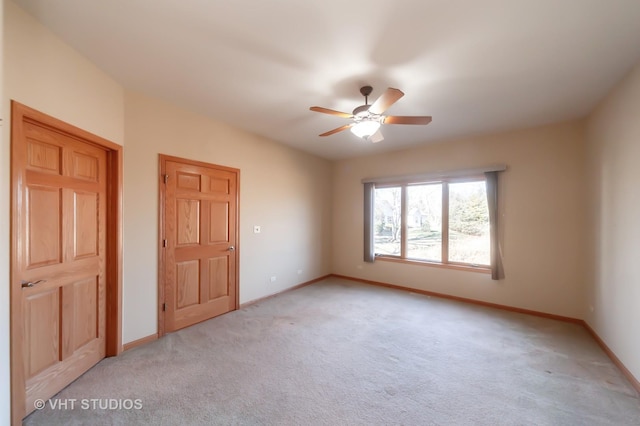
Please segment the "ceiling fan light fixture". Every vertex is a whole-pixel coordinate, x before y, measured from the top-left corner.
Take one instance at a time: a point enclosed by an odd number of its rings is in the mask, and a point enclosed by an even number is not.
[[[364,120],[357,123],[353,126],[350,129],[352,133],[361,138],[365,139],[369,137],[377,132],[381,125],[380,121],[374,120]]]

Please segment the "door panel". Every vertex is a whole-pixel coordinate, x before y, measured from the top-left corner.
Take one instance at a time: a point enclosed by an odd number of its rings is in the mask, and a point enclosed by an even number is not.
[[[72,165],[73,167],[71,176],[78,179],[85,179],[91,181],[98,181],[98,171],[99,169],[98,158],[93,156],[73,151],[72,156]]]
[[[229,266],[228,257],[222,256],[208,259],[209,285],[209,300],[213,300],[222,297],[229,296]]]
[[[200,175],[196,174],[181,172],[177,172],[176,177],[177,175],[177,181],[176,185],[177,189],[188,191],[188,190],[192,190],[200,193],[201,186],[201,182]]]
[[[29,139],[28,146],[28,166],[32,169],[39,169],[43,172],[50,172],[58,174],[61,172],[60,168],[61,164],[60,160],[61,156],[61,147],[32,139]]]
[[[229,238],[228,232],[229,230],[229,202],[210,202],[209,209],[208,227],[209,231],[209,244],[220,243],[229,243]]]
[[[26,216],[27,226],[27,268],[34,268],[52,264],[57,264],[61,262],[61,223],[60,212],[62,204],[61,190],[58,188],[31,186],[27,188]]]
[[[74,304],[73,315],[72,328],[71,332],[66,334],[71,338],[70,348],[74,351],[90,342],[93,339],[99,338],[100,329],[99,324],[98,317],[100,313],[98,301],[99,301],[99,281],[98,277],[91,277],[74,283],[73,287],[67,287],[74,290],[72,299]]]
[[[237,228],[238,170],[170,157],[161,156],[161,171],[166,177],[164,186],[161,190],[162,210],[161,233],[166,244],[161,253],[161,283],[165,310],[161,317],[160,329],[167,332],[179,329],[230,311],[237,308]]]
[[[177,271],[176,272],[176,284],[177,288],[176,309],[179,310],[200,303],[199,286],[200,279],[199,274],[199,260],[191,260],[189,261],[181,262],[176,264]]]
[[[59,289],[52,289],[50,290],[31,295],[25,298],[25,326],[24,326],[26,345],[30,347],[41,346],[41,350],[28,352],[26,365],[28,366],[27,376],[31,377],[45,369],[53,365],[58,361],[59,343],[58,331],[60,326],[59,321]]]
[[[181,199],[176,199],[176,216],[177,222],[176,226],[177,234],[177,245],[198,244],[200,235],[200,204],[199,200]]]
[[[230,188],[230,182],[228,179],[215,177],[210,177],[209,184],[209,188],[208,193],[230,194],[231,189]]]
[[[74,197],[74,259],[85,257],[98,255],[99,249],[98,239],[99,225],[97,221],[99,204],[99,194],[95,193],[75,192]]]

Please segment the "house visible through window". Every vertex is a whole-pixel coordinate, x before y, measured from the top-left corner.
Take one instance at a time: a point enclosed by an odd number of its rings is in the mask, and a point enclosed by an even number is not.
[[[490,225],[485,177],[444,180],[428,182],[376,185],[373,194],[373,222],[372,227],[374,252],[376,257],[472,266],[489,267],[491,259]]]

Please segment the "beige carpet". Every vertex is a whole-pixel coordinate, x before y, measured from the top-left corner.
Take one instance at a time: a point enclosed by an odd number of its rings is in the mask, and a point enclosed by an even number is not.
[[[26,418],[26,425],[128,425],[133,424],[182,425],[212,424],[251,425],[640,425],[640,400],[635,391],[581,326],[336,279],[328,279],[200,324],[102,362],[56,396],[54,401],[67,401],[67,409],[52,409],[50,404]],[[138,398],[141,409],[103,409],[111,399],[126,406]],[[74,410],[69,408],[69,401],[76,399]]]

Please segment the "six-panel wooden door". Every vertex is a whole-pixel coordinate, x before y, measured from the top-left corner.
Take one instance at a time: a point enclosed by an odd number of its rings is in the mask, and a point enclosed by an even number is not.
[[[19,295],[13,302],[14,318],[22,318],[22,332],[14,336],[13,343],[21,345],[22,358],[17,365],[16,378],[21,375],[24,381],[26,414],[33,411],[36,399],[47,400],[95,364],[105,356],[106,298],[105,294],[107,187],[107,155],[105,150],[39,123],[25,120],[15,129],[13,166],[18,170],[16,208],[12,213],[17,219],[13,232],[17,233],[13,276],[19,277],[19,281],[13,283],[13,294]]]
[[[162,250],[164,257],[164,296],[164,331],[170,332],[237,309],[237,218],[238,170],[186,160],[161,158],[162,176],[164,183],[163,212],[164,224],[161,231],[163,235]]]

